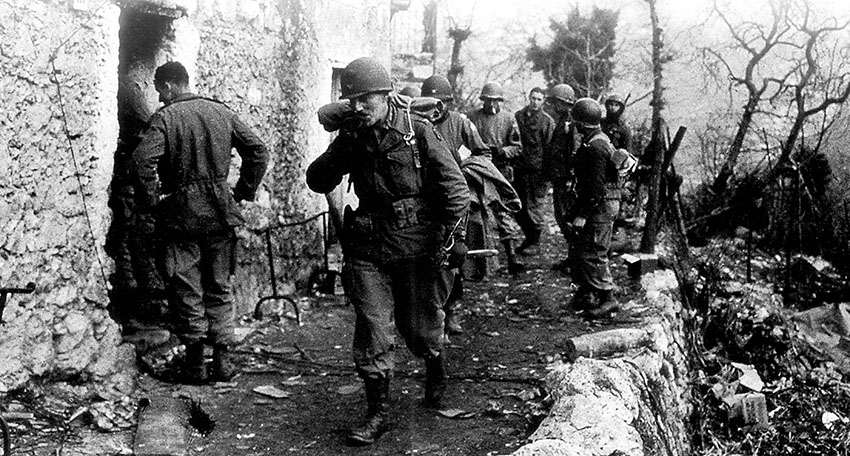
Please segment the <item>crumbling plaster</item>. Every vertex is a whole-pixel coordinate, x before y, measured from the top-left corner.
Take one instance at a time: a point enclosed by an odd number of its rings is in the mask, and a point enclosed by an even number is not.
[[[133,371],[133,350],[121,343],[119,326],[108,316],[108,276],[114,267],[102,248],[111,216],[107,201],[118,132],[117,109],[120,4],[113,2],[46,0],[30,1],[0,0],[0,31],[11,38],[0,43],[0,89],[2,96],[0,169],[0,286],[22,286],[30,280],[38,285],[34,294],[12,296],[4,316],[6,322],[0,332],[0,391],[19,386],[34,377],[49,375],[106,380]],[[330,137],[320,129],[314,115],[317,106],[330,100],[333,70],[362,55],[374,55],[389,64],[389,1],[380,0],[356,1],[268,0],[203,0],[174,2],[188,14],[175,22],[175,47],[168,53],[188,65],[197,92],[226,102],[268,142],[273,158],[258,204],[248,204],[249,226],[239,232],[242,250],[235,286],[240,311],[249,310],[258,297],[271,293],[263,239],[259,233],[264,223],[297,221],[326,208],[325,198],[308,192],[302,178],[307,164],[326,147]],[[275,253],[281,290],[287,291],[302,284],[321,256],[320,231],[315,223],[296,230],[276,230]]]

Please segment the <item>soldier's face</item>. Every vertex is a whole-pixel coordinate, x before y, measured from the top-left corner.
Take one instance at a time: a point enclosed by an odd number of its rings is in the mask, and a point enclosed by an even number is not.
[[[541,109],[544,103],[544,95],[538,92],[532,92],[529,97],[529,109],[533,111],[537,111]]]
[[[383,93],[369,93],[350,100],[350,108],[360,122],[361,127],[371,127],[375,125],[386,118],[388,109],[387,100],[387,95]]]
[[[618,114],[621,110],[622,108],[620,104],[615,102],[606,102],[605,106],[606,110],[610,115],[614,115]]]
[[[155,88],[159,95],[158,100],[163,103],[167,103],[175,98],[175,84],[169,81],[155,81]]]
[[[485,98],[483,101],[483,107],[486,113],[495,114],[500,111],[501,107],[502,100],[489,98]]]

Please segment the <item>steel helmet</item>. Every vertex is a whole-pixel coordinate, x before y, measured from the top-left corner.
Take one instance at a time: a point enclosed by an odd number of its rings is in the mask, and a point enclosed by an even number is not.
[[[599,126],[601,120],[603,116],[602,109],[598,102],[597,102],[591,98],[582,98],[577,100],[571,109],[571,117],[574,122],[586,127],[592,127]]]
[[[496,82],[487,82],[483,87],[479,98],[483,100],[486,99],[500,100],[504,100],[503,90],[500,84]]]
[[[420,97],[421,95],[421,91],[418,87],[410,85],[405,87],[401,90],[399,92],[400,95],[404,95],[413,98]]]
[[[606,98],[605,103],[613,102],[621,105],[621,107],[625,107],[625,103],[623,97],[619,94],[613,93],[615,94],[611,94]]]
[[[393,90],[392,82],[386,69],[375,59],[368,57],[361,57],[349,63],[343,70],[341,74],[341,99],[352,99],[369,93],[380,92],[388,92]]]
[[[548,97],[558,99],[567,103],[571,104],[575,102],[575,93],[572,87],[567,84],[558,84],[550,89]]]
[[[422,96],[436,98],[445,101],[453,98],[453,93],[451,85],[447,78],[441,75],[432,75],[424,81],[421,88]]]

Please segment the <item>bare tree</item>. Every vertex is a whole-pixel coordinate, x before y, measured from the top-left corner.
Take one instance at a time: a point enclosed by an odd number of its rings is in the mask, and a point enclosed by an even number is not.
[[[463,74],[464,66],[461,62],[461,50],[464,42],[470,37],[472,33],[469,26],[464,27],[456,26],[449,29],[448,33],[453,42],[451,56],[450,65],[447,77],[453,89],[454,95],[456,100],[460,100],[462,93],[458,79]]]
[[[844,103],[850,94],[850,77],[848,73],[848,49],[833,42],[829,47],[824,39],[830,34],[848,28],[848,22],[840,23],[834,18],[818,24],[807,0],[769,0],[770,16],[767,24],[750,21],[733,22],[715,1],[713,11],[721,20],[731,35],[733,45],[722,51],[706,48],[702,49],[707,63],[716,65],[715,75],[729,80],[730,95],[738,87],[746,88],[746,97],[738,124],[722,165],[713,182],[712,189],[718,196],[724,192],[745,147],[746,140],[757,116],[774,117],[781,121],[792,118],[787,137],[781,139],[779,163],[789,159],[812,117],[822,115],[819,125],[812,125],[818,141],[834,123],[834,113],[830,114],[829,107]],[[743,69],[734,69],[736,50],[744,50],[747,60]]]
[[[794,68],[795,82],[789,82],[785,88],[793,92],[792,104],[796,112],[793,123],[783,144],[779,160],[780,164],[789,159],[806,122],[811,117],[825,112],[830,106],[843,104],[850,94],[850,76],[847,72],[848,47],[822,49],[822,38],[829,33],[844,30],[850,22],[838,23],[833,18],[824,24],[818,25],[811,24],[812,19],[809,4],[804,2],[803,20],[799,23],[794,23],[793,18],[789,18],[789,22],[805,37],[804,54],[798,61]],[[821,132],[833,124],[835,118],[829,119],[825,114],[821,126]],[[813,106],[807,106],[807,101],[816,100]]]
[[[776,47],[793,45],[785,39],[793,32],[791,26],[784,20],[790,7],[790,0],[770,0],[772,20],[767,26],[753,22],[746,22],[740,25],[733,24],[724,12],[714,3],[713,10],[719,17],[731,34],[735,47],[743,50],[750,56],[742,72],[735,72],[729,58],[719,52],[709,48],[702,49],[704,53],[713,56],[727,72],[730,83],[730,92],[736,86],[743,86],[747,92],[747,98],[735,134],[730,145],[724,162],[712,186],[715,193],[719,194],[725,191],[729,179],[733,173],[743,147],[745,138],[751,127],[754,116],[758,111],[760,103],[767,98],[768,89],[773,94],[779,93],[779,87],[790,74],[786,74],[783,78],[765,77],[758,80],[761,68],[768,56]],[[776,85],[771,89],[772,84]]]
[[[662,112],[664,105],[663,97],[662,74],[663,66],[662,53],[663,45],[662,32],[658,18],[656,0],[646,0],[649,6],[652,31],[652,65],[653,73],[652,112],[652,131],[653,139],[651,143],[655,155],[651,173],[648,192],[647,213],[640,249],[643,253],[650,253],[654,252],[660,221],[660,190],[662,175],[662,170],[666,148],[662,147],[664,134]]]

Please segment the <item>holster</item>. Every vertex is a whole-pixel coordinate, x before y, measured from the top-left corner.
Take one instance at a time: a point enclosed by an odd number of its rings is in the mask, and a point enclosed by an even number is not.
[[[345,205],[342,216],[342,228],[341,233],[338,234],[339,240],[344,254],[348,252],[350,244],[350,235],[355,218],[354,211],[350,205]]]

